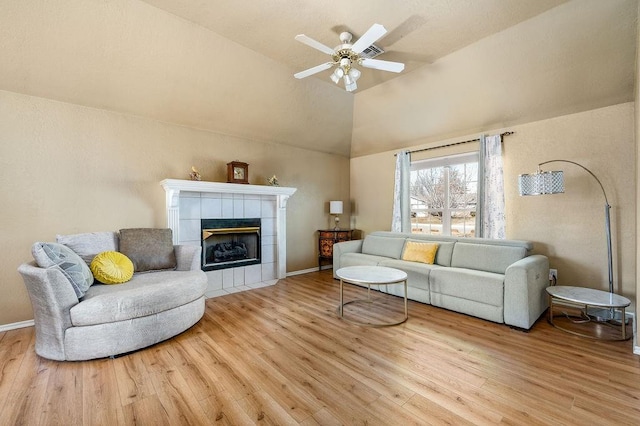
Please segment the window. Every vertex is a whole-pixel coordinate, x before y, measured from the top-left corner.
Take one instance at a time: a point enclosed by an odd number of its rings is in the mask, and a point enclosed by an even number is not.
[[[471,237],[475,236],[475,221],[478,181],[478,153],[470,153],[427,160],[412,162],[410,176],[411,186],[410,190],[411,204],[411,223],[412,233],[419,233]]]

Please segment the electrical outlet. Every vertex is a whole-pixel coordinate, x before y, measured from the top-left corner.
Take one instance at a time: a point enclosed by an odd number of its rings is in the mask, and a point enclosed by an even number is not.
[[[557,281],[558,275],[557,269],[550,269],[549,272],[549,280],[552,281]]]

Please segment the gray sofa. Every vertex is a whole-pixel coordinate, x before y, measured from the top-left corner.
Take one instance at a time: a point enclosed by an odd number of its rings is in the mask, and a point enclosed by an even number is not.
[[[374,265],[391,267],[405,271],[408,276],[408,298],[417,301],[523,329],[529,329],[548,307],[545,289],[548,285],[549,262],[543,255],[529,255],[534,245],[527,241],[483,239],[479,238],[461,238],[380,231],[369,234],[362,240],[355,240],[335,244],[333,254],[334,279],[336,270],[346,266]],[[439,244],[434,264],[405,261],[401,259],[406,241],[433,242]],[[399,286],[381,286],[380,291],[401,296],[404,289]]]
[[[36,336],[35,351],[42,357],[55,360],[84,360],[112,356],[129,352],[149,346],[179,334],[198,322],[204,313],[207,277],[200,267],[200,246],[176,246],[174,250],[177,265],[176,269],[135,273],[130,281],[115,285],[104,285],[96,282],[88,288],[83,296],[79,298],[65,273],[56,267],[41,268],[33,261],[19,266],[18,270],[23,278],[31,300],[34,315]],[[73,246],[86,261],[99,252],[117,249],[117,233],[76,234]]]

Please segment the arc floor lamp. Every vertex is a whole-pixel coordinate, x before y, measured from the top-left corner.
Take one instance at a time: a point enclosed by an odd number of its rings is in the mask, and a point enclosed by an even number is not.
[[[605,201],[605,227],[608,261],[608,288],[610,293],[614,293],[613,278],[613,262],[611,236],[610,205],[604,187],[596,175],[584,166],[576,162],[568,160],[550,160],[538,164],[538,169],[536,173],[532,174],[523,174],[519,175],[519,193],[521,196],[534,195],[540,195],[564,193],[564,184],[563,171],[542,171],[540,167],[548,163],[559,162],[570,163],[581,168],[591,175],[598,183],[602,191]],[[601,310],[597,315],[599,319],[606,320],[614,319],[614,314],[613,310]]]

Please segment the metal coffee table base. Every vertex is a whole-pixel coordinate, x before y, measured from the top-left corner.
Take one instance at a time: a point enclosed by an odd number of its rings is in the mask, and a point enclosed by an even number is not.
[[[348,267],[337,270],[336,274],[340,279],[340,304],[337,310],[340,318],[350,323],[362,326],[375,327],[383,327],[399,325],[407,321],[408,317],[407,276],[403,271],[380,267],[368,267],[366,272],[381,272],[390,273],[389,277],[382,275],[373,279],[366,276],[359,277],[358,273],[364,271],[356,269],[361,267]],[[403,284],[404,288],[404,316],[400,321],[380,323],[364,322],[351,319],[344,317],[344,307],[350,304],[358,304],[365,303],[372,304],[375,302],[371,297],[371,285],[391,285],[393,284]],[[355,284],[367,284],[367,299],[357,299],[344,302],[344,282]]]
[[[625,309],[630,303],[629,299],[614,294],[587,288],[565,286],[547,287],[547,292],[549,296],[549,307],[547,320],[552,326],[571,334],[593,339],[625,341],[631,338],[632,333],[627,333],[626,327],[627,325]],[[603,337],[596,334],[589,334],[567,328],[560,325],[553,320],[560,317],[567,318],[575,324],[580,323],[590,323],[599,324],[611,327],[619,331],[618,335],[613,337]],[[621,321],[609,320],[601,321],[588,314],[591,307],[605,309],[620,313]],[[572,307],[580,311],[580,316],[574,316],[563,313],[555,313],[553,309],[557,307]]]

